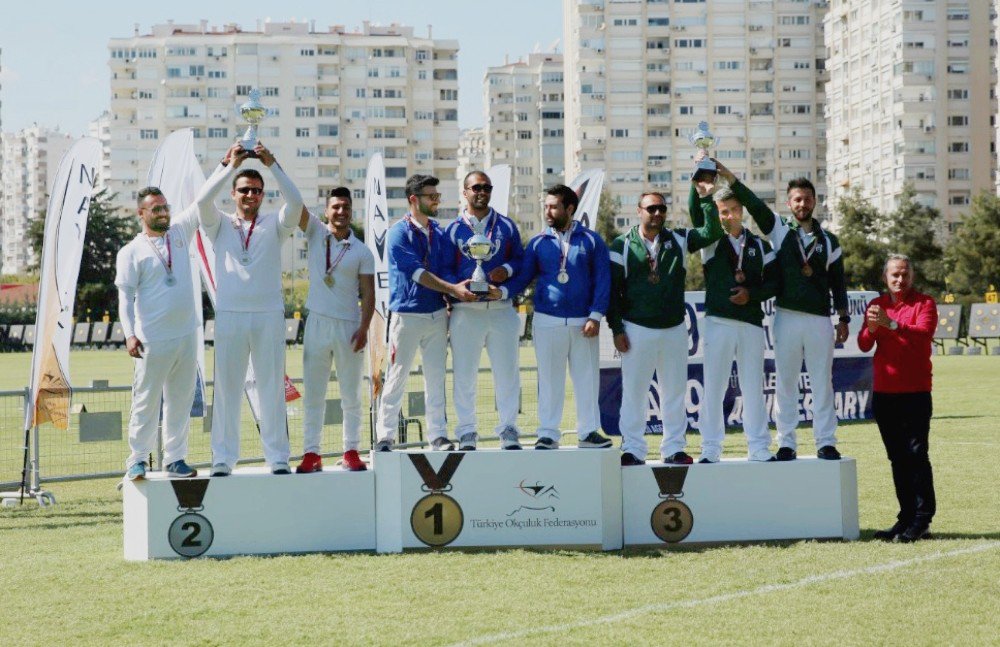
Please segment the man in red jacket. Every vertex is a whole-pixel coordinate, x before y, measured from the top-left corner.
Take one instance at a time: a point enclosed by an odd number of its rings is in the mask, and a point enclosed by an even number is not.
[[[930,524],[936,508],[931,465],[928,456],[928,440],[932,406],[931,392],[932,384],[932,339],[937,323],[937,310],[933,299],[912,289],[913,265],[907,256],[892,253],[885,264],[884,276],[889,292],[874,299],[867,308],[865,325],[859,333],[858,343],[862,352],[876,347],[874,358],[873,412],[891,464],[893,480],[900,509],[896,523],[889,529],[876,532],[875,538],[905,543],[928,537]]]

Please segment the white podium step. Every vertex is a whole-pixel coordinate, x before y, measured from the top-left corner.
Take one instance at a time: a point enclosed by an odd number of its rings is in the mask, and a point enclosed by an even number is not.
[[[688,543],[820,538],[858,539],[859,532],[856,463],[852,458],[833,461],[806,458],[793,461],[763,463],[729,458],[716,464],[697,464],[689,466],[670,466],[654,463],[622,469],[624,540],[625,546]]]
[[[378,475],[376,491],[377,545],[378,552],[399,552],[405,549],[447,546],[480,547],[519,546],[570,547],[611,550],[622,548],[620,455],[617,450],[578,449],[506,451],[482,449],[471,452],[447,452],[403,451],[375,454],[374,463]]]
[[[231,476],[220,478],[169,479],[157,472],[151,472],[146,480],[124,483],[124,551],[127,560],[213,556],[367,550],[375,549],[375,478],[371,471],[351,472],[335,469],[304,475],[274,476],[264,467],[237,468]]]

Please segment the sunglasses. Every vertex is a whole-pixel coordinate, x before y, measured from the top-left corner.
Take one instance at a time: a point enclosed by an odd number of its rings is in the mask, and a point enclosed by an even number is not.
[[[423,194],[415,194],[419,198],[426,198],[433,201],[439,201],[441,197],[442,193],[437,193]]]
[[[467,190],[477,193],[481,192],[486,193],[491,193],[493,189],[493,186],[488,184],[475,184],[468,187],[467,186]]]
[[[243,195],[260,195],[264,192],[262,188],[252,187],[240,187],[235,190],[239,193]]]
[[[170,212],[170,205],[158,205],[153,207],[144,207],[144,211],[145,210],[157,215],[162,214],[166,214]]]
[[[662,214],[666,214],[667,209],[666,205],[652,205],[645,207],[641,208],[652,215]]]

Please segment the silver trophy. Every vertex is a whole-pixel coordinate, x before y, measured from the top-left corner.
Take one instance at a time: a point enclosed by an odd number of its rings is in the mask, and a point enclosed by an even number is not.
[[[704,150],[707,154],[709,149],[718,145],[720,140],[711,133],[708,129],[708,125],[706,121],[701,121],[696,131],[690,135],[689,139],[695,147]],[[693,177],[693,181],[713,180],[717,174],[717,167],[714,161],[707,156],[697,163],[696,169]]]
[[[258,157],[253,151],[258,142],[257,135],[258,126],[266,115],[267,109],[260,103],[260,91],[256,88],[249,91],[249,97],[246,102],[239,106],[238,110],[239,114],[248,125],[246,130],[240,143],[244,150],[248,152],[250,157]]]
[[[460,251],[467,257],[476,261],[476,267],[467,288],[474,294],[483,296],[489,293],[489,284],[481,263],[489,260],[499,251],[500,241],[490,241],[485,235],[477,233],[460,245]]]

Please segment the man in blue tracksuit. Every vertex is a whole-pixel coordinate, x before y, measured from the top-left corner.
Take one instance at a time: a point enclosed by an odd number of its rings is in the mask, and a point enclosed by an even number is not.
[[[467,281],[455,282],[455,247],[435,220],[441,196],[437,189],[439,179],[426,175],[414,175],[407,180],[406,191],[410,211],[388,230],[387,237],[390,296],[389,361],[378,413],[376,451],[390,451],[394,440],[407,378],[418,348],[422,355],[428,434],[432,450],[454,450],[454,444],[447,438],[445,410],[445,362],[447,346],[447,314],[444,294],[450,295],[459,301],[474,301],[477,297],[467,289]],[[499,290],[491,286],[490,298],[499,298]]]
[[[544,206],[547,229],[530,240],[526,247],[521,268],[509,282],[500,288],[502,298],[519,293],[532,279],[537,278],[532,329],[538,369],[538,438],[535,449],[558,449],[564,400],[566,367],[568,363],[576,400],[578,447],[584,448],[604,448],[612,446],[611,440],[599,434],[599,355],[598,338],[600,321],[608,309],[610,293],[610,269],[608,248],[597,234],[572,219],[579,201],[575,191],[563,185],[556,185],[547,190]]]

